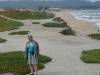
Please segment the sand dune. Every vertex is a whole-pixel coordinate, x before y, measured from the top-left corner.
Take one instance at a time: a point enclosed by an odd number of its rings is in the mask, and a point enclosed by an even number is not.
[[[74,18],[76,17],[72,15],[71,12],[72,11],[67,10],[63,10],[65,11],[55,12],[53,13],[57,16],[55,17],[60,17],[64,19],[68,24],[70,26],[71,26],[72,29],[81,34],[88,34],[97,32],[98,28],[96,27],[95,23],[91,22],[89,22],[81,20]]]

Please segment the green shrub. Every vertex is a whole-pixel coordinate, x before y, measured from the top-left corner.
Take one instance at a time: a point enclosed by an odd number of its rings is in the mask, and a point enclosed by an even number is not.
[[[63,22],[63,19],[59,18],[61,17],[57,17],[53,19],[54,21]]]
[[[43,26],[48,27],[66,27],[67,25],[65,23],[61,22],[51,22],[43,24]]]
[[[60,33],[64,35],[76,35],[74,34],[75,32],[70,28],[65,28],[67,29],[63,29]]]
[[[32,22],[32,24],[40,24],[40,22]]]
[[[5,39],[0,38],[0,43],[4,43],[8,40]]]
[[[10,10],[6,11],[2,11],[1,10],[0,15],[2,15],[6,16],[10,18],[23,20],[26,19],[47,19],[55,17],[54,16],[54,15],[49,13],[37,11],[32,11],[34,12],[30,11],[17,11],[15,10],[11,11],[13,10]]]
[[[94,39],[100,40],[100,33],[95,33],[88,35],[90,37]]]
[[[86,63],[100,63],[100,49],[93,49],[91,50],[87,50],[82,52],[81,59]]]
[[[28,62],[24,60],[23,56],[23,52],[19,51],[14,52],[2,53],[0,55],[0,73],[3,73],[10,72],[19,74],[24,75],[30,72],[29,67],[27,63]],[[43,55],[39,55],[38,60],[39,58],[38,70],[39,68],[39,70],[44,68],[44,64],[50,62],[51,60],[52,59],[48,57]]]
[[[23,26],[23,23],[15,21],[10,20],[0,17],[0,32],[12,30],[17,29],[21,26]]]
[[[17,32],[12,32],[8,34],[10,35],[26,35],[30,32],[28,31],[19,31]]]

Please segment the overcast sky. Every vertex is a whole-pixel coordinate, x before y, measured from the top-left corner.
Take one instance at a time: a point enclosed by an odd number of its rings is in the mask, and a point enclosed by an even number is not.
[[[95,2],[96,1],[100,1],[100,0],[87,0],[90,1]]]
[[[18,0],[0,0],[1,1],[20,1]],[[95,2],[96,1],[100,1],[100,0],[87,0],[90,1]]]

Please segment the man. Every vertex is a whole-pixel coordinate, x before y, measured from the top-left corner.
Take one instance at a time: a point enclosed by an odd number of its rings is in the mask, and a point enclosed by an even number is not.
[[[38,75],[37,70],[38,58],[37,58],[39,54],[39,46],[37,42],[38,41],[36,41],[32,38],[34,37],[30,35],[29,37],[28,35],[28,42],[26,44],[25,52],[25,56],[29,65],[31,73],[30,74],[30,75],[34,75],[34,73],[37,75]]]

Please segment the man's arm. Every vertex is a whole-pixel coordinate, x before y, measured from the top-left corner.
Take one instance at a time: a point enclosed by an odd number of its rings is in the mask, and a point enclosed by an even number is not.
[[[24,53],[24,57],[27,61],[28,55],[27,44],[26,42],[26,44]]]
[[[37,54],[38,56],[40,51],[38,42],[36,42],[36,44]]]

